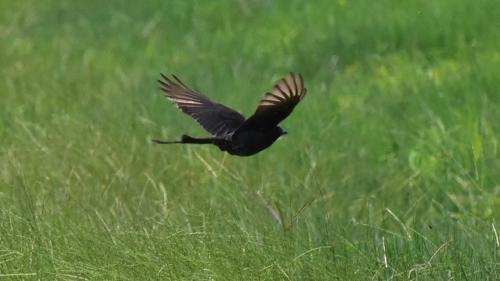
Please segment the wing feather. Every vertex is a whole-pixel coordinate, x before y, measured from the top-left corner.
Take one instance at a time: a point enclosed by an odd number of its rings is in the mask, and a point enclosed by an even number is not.
[[[233,132],[238,129],[245,120],[244,116],[234,110],[227,107],[221,104],[213,102],[203,95],[187,87],[179,78],[174,75],[171,78],[161,73],[161,79],[157,81],[160,83],[160,88],[164,93],[165,97],[175,104],[180,110],[193,118],[206,130],[215,136],[224,136]]]
[[[261,129],[270,128],[276,126],[290,114],[298,103],[305,97],[307,90],[304,86],[303,77],[299,74],[290,73],[288,76],[277,82],[271,91],[266,93],[263,99],[259,103],[255,112],[241,127],[239,130],[254,128],[252,129]]]

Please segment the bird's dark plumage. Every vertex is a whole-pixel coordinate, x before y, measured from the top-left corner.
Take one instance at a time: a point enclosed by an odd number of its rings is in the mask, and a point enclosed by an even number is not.
[[[247,119],[239,113],[221,104],[213,102],[203,95],[189,88],[173,74],[171,78],[161,74],[162,79],[158,80],[165,96],[177,106],[180,110],[193,118],[214,137],[206,138],[194,138],[183,134],[181,141],[162,141],[154,140],[154,142],[162,144],[182,143],[199,144],[212,144],[217,146],[222,150],[234,155],[247,156],[255,154],[268,147],[282,135],[287,133],[277,125],[289,115],[306,94],[307,90],[304,86],[303,77],[299,74],[290,73],[286,78],[280,80],[274,87],[260,102],[254,114]]]

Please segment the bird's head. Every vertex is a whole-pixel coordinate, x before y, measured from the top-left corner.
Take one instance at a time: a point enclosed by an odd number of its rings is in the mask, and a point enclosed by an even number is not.
[[[288,132],[280,127],[279,128],[280,132],[280,136],[287,135],[288,133]]]

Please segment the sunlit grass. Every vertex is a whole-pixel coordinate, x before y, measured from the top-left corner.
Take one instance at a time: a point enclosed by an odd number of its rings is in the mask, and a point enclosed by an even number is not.
[[[20,1],[0,3],[0,277],[21,280],[481,280],[499,280],[499,242],[500,197],[498,140],[500,135],[499,38],[498,1],[367,1],[189,1],[101,2]],[[173,73],[211,98],[251,115],[263,93],[290,70],[304,75],[309,94],[283,124],[289,134],[255,157],[240,158],[221,153],[217,148],[201,146],[157,146],[150,143],[151,138],[177,139],[183,132],[202,137],[206,133],[161,96],[156,82],[160,72]]]

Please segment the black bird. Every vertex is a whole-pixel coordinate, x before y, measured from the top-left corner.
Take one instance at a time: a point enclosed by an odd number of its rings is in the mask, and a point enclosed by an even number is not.
[[[258,153],[273,144],[278,138],[287,132],[277,125],[289,115],[306,94],[307,90],[304,86],[303,77],[299,74],[290,73],[286,78],[280,80],[271,91],[266,93],[264,98],[260,102],[254,114],[247,119],[239,113],[221,104],[213,102],[203,95],[189,88],[173,74],[171,78],[161,74],[162,79],[158,80],[166,98],[173,102],[181,111],[191,116],[206,130],[214,136],[206,138],[196,138],[183,134],[180,141],[165,141],[153,140],[153,142],[161,144],[173,144],[177,143],[190,144],[214,144],[221,150],[233,155],[248,156]]]

